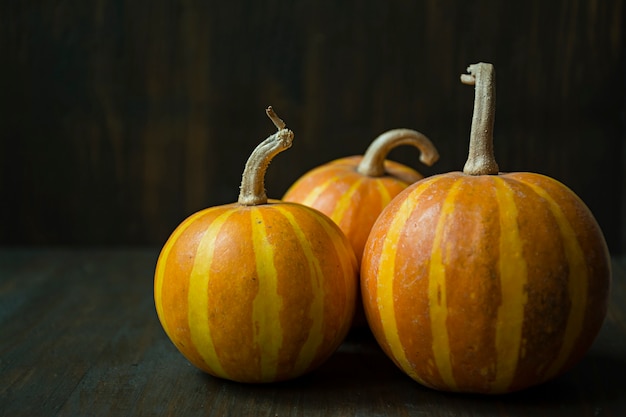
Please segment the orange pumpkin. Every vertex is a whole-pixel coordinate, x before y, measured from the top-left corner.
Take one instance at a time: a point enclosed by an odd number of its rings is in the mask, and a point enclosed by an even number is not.
[[[500,173],[493,154],[494,91],[495,87],[493,65],[482,63],[470,66],[461,81],[475,85],[475,104],[468,162],[463,171],[434,176],[410,186],[387,206],[372,229],[366,245],[361,270],[361,283],[365,312],[372,331],[382,348],[398,367],[421,384],[440,390],[482,393],[503,393],[519,390],[542,383],[567,371],[583,357],[598,333],[606,314],[611,277],[609,253],[601,230],[589,209],[569,188],[554,179],[534,173]]]
[[[208,208],[192,215],[176,228],[161,251],[156,268],[154,286],[155,303],[159,319],[168,336],[182,354],[198,368],[214,376],[242,382],[270,382],[294,378],[319,366],[336,350],[348,332],[355,309],[358,281],[356,258],[347,239],[336,225],[325,215],[306,206],[267,199],[264,189],[264,175],[269,162],[275,155],[291,146],[293,133],[285,128],[284,124],[268,107],[268,114],[280,130],[256,147],[247,162],[237,203]]]
[[[372,142],[363,156],[353,156],[337,159],[313,169],[302,176],[289,188],[283,197],[283,201],[297,202],[314,208],[329,216],[341,229],[351,242],[359,263],[370,230],[383,208],[399,193],[409,185],[421,179],[423,175],[411,168],[397,162],[385,159],[393,148],[403,145],[412,145],[421,151],[420,160],[427,165],[432,165],[439,157],[437,150],[428,138],[421,133],[410,129],[395,129],[383,133]]]

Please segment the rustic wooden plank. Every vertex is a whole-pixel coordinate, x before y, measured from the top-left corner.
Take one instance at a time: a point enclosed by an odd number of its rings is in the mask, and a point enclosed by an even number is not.
[[[618,416],[626,413],[626,401],[623,396],[626,365],[626,257],[613,262],[614,280],[608,317],[596,342],[582,362],[564,376],[538,387],[505,396],[461,395],[434,391],[420,386],[399,371],[384,355],[368,332],[353,332],[327,363],[312,373],[296,380],[276,384],[256,385],[233,383],[208,376],[191,366],[178,352],[164,334],[157,319],[152,298],[152,278],[157,250],[5,250],[0,251],[0,408],[5,415],[90,415],[94,416],[135,415],[285,416],[552,416]]]
[[[121,267],[126,274],[119,275],[120,265],[124,265],[124,258],[97,254],[80,254],[72,256],[68,252],[52,251],[44,255],[36,253],[19,268],[25,272],[13,274],[17,285],[5,293],[3,284],[2,298],[24,299],[22,303],[9,314],[3,315],[1,324],[3,337],[1,370],[6,391],[3,395],[11,396],[16,392],[16,399],[3,407],[3,412],[25,415],[48,415],[56,413],[83,376],[96,360],[117,328],[124,323],[116,321],[126,314],[132,316],[130,309],[137,300],[137,295],[144,299],[144,293],[140,287],[126,288],[125,281],[133,278],[129,265]],[[29,280],[28,272],[32,270],[32,264],[38,265],[45,278]],[[114,311],[118,305],[124,308],[119,317],[108,313],[109,309]],[[11,270],[5,270],[3,261],[2,277],[11,276]]]

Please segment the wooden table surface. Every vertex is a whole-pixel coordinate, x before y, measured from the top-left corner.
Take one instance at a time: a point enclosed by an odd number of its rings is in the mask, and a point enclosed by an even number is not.
[[[384,355],[368,332],[353,333],[327,363],[312,373],[294,381],[264,385],[246,385],[213,378],[195,369],[178,352],[165,335],[157,319],[152,296],[153,273],[158,249],[5,249],[0,249],[0,415],[13,416],[225,416],[533,416],[626,416],[626,258],[613,258],[613,283],[609,313],[598,339],[582,362],[565,375],[541,386],[517,393],[498,396],[463,395],[439,392],[422,387],[401,373]]]

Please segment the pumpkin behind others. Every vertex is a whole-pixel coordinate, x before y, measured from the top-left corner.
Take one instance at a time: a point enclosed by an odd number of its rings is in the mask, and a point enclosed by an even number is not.
[[[435,147],[429,139],[421,133],[410,129],[392,129],[378,136],[370,145],[364,155],[350,156],[334,160],[311,170],[298,179],[285,193],[282,200],[300,203],[317,209],[327,215],[336,222],[352,244],[359,263],[370,230],[382,210],[395,196],[409,185],[423,178],[422,174],[409,167],[397,162],[385,159],[389,152],[398,146],[409,145],[417,148],[421,151],[420,160],[430,166],[438,160],[439,155]]]

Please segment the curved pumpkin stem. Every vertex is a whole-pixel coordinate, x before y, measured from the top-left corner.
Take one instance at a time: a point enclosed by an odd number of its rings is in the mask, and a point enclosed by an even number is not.
[[[492,64],[486,63],[478,63],[469,66],[467,70],[470,73],[461,75],[461,82],[470,85],[475,85],[475,98],[470,137],[469,154],[463,172],[469,175],[494,175],[499,173],[499,168],[495,158],[493,147],[493,131],[495,116],[495,70]]]
[[[239,204],[248,206],[255,205],[266,204],[268,200],[265,189],[264,182],[267,168],[272,159],[279,153],[291,147],[294,135],[292,131],[285,128],[285,124],[276,114],[270,105],[265,112],[279,130],[259,144],[254,150],[247,161],[244,170],[238,200]]]
[[[385,175],[385,170],[384,163],[387,156],[393,148],[404,145],[410,145],[420,149],[420,161],[429,166],[436,162],[439,158],[439,154],[437,150],[430,140],[423,134],[414,130],[406,129],[392,129],[378,136],[370,145],[366,151],[363,158],[357,168],[357,171],[361,174],[372,177],[379,177]]]

